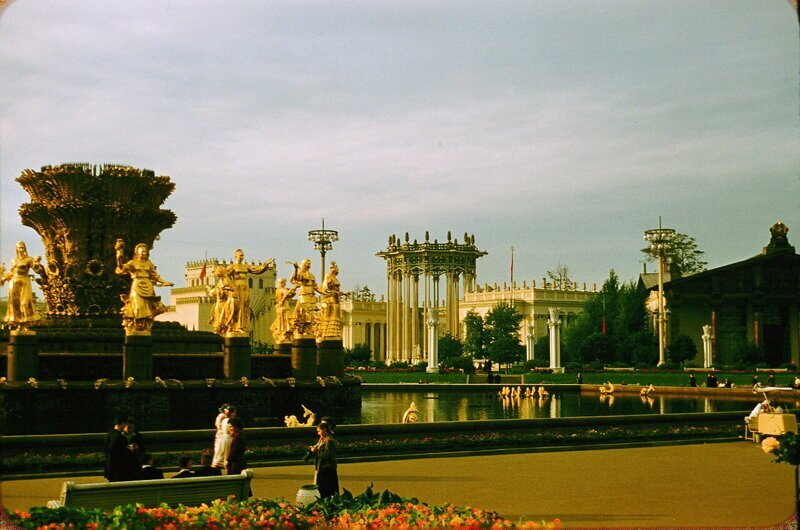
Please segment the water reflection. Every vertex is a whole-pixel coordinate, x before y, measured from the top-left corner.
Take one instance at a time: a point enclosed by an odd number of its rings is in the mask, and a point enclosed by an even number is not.
[[[362,390],[362,405],[360,411],[342,411],[342,423],[401,423],[403,415],[412,401],[418,404],[420,422],[485,420],[496,419],[524,419],[616,415],[735,411],[750,411],[753,399],[748,398],[734,399],[730,396],[712,397],[679,397],[657,395],[619,394],[600,395],[595,392],[582,394],[577,392],[557,391],[543,395],[538,391],[534,394],[514,390],[503,397],[491,392],[461,391],[450,391],[424,392]],[[798,406],[794,401],[787,406]]]

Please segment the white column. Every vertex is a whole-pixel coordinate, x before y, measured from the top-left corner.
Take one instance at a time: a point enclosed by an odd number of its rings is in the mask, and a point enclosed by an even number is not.
[[[390,271],[388,277],[386,280],[386,318],[387,330],[386,355],[385,359],[391,358],[392,354],[392,334],[393,330],[392,321],[394,317],[394,279]],[[380,359],[376,355],[375,359]]]
[[[431,312],[431,318],[427,321],[428,333],[428,341],[429,345],[428,354],[428,365],[426,371],[430,373],[438,373],[438,317],[436,312]]]
[[[430,317],[431,312],[430,303],[430,287],[431,289],[430,273],[426,271],[424,273],[424,282],[423,309],[422,313],[423,319],[423,327],[425,331],[422,338],[422,351],[425,357],[427,358],[429,347],[427,328],[427,322]]]
[[[411,298],[411,350],[414,354],[415,363],[419,361],[419,357],[421,350],[419,336],[419,277],[416,273],[411,276],[411,289],[412,287]]]
[[[460,340],[462,336],[459,315],[459,300],[460,296],[459,277],[459,273],[454,273],[452,283],[452,293],[453,297],[452,306],[452,336],[455,338]]]
[[[550,317],[548,321],[550,344],[550,368],[554,370],[561,369],[560,362],[560,328],[562,323],[559,317],[560,312],[560,308],[551,307],[549,310]]]
[[[401,360],[407,360],[411,357],[410,334],[410,277],[407,271],[403,271],[403,290],[402,313],[402,343]]]
[[[712,358],[712,342],[713,338],[712,333],[712,327],[709,325],[702,326],[703,332],[702,338],[704,358],[704,368],[711,368],[713,363]]]
[[[526,361],[533,361],[534,359],[535,336],[535,332],[534,327],[530,321],[526,327]]]

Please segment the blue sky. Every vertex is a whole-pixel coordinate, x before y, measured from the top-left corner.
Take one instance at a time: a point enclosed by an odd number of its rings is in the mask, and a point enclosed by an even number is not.
[[[515,279],[538,279],[559,263],[567,264],[575,281],[601,284],[612,267],[626,280],[641,272],[642,234],[659,222],[695,237],[712,268],[750,257],[769,241],[768,228],[778,219],[790,226],[789,241],[800,247],[800,65],[797,16],[787,0],[554,1],[458,2],[81,1],[15,0],[0,14],[0,260],[9,262],[16,239],[27,240],[32,255],[43,252],[38,235],[20,224],[17,208],[29,198],[14,180],[23,169],[74,161],[122,163],[169,175],[178,187],[165,205],[178,215],[177,225],[163,233],[151,256],[164,277],[181,285],[184,262],[209,256],[229,258],[241,246],[249,259],[297,260],[317,256],[305,236],[324,219],[341,237],[328,257],[339,263],[345,288],[360,284],[385,293],[385,264],[373,254],[385,248],[389,234],[445,239],[448,229],[460,239],[468,231],[489,254],[478,261],[478,283],[507,281],[511,246],[515,246]]]

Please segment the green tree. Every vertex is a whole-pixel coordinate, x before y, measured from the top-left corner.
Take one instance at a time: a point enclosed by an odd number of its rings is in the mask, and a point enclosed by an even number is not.
[[[707,262],[703,260],[704,251],[700,250],[697,245],[695,238],[683,233],[676,232],[673,239],[669,242],[669,246],[666,255],[668,260],[670,273],[677,276],[681,276],[706,270]],[[645,260],[648,262],[658,262],[658,254],[649,248],[642,249],[646,256]]]
[[[647,317],[644,303],[648,292],[632,281],[621,283],[613,268],[598,294],[585,302],[584,311],[573,325],[565,328],[563,356],[565,362],[589,363],[596,360],[606,363],[619,363],[632,364],[650,358],[640,350],[651,343],[638,335],[646,331]]]
[[[447,366],[452,366],[453,360],[462,357],[463,353],[463,345],[460,341],[449,334],[446,334],[438,338],[438,352],[439,362]]]
[[[679,335],[672,340],[668,347],[667,355],[671,362],[681,365],[686,361],[694,359],[697,354],[697,347],[693,340],[688,335]]]
[[[466,315],[464,319],[465,335],[463,342],[463,349],[465,354],[475,358],[485,358],[486,354],[486,346],[487,340],[486,331],[484,327],[484,322],[480,315],[471,310]]]
[[[524,357],[524,346],[520,344],[519,327],[523,317],[509,304],[502,302],[493,307],[487,314],[485,318],[484,327],[488,339],[487,352],[490,359],[494,362],[508,364],[521,361]]]

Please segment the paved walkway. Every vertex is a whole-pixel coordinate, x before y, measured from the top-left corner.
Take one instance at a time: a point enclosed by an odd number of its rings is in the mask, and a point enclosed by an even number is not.
[[[340,484],[354,493],[361,492],[372,481],[377,489],[389,489],[405,496],[414,496],[430,504],[446,502],[494,510],[515,521],[522,517],[535,520],[560,518],[565,527],[768,527],[789,518],[793,511],[793,468],[785,464],[776,464],[751,441],[714,444],[443,458],[433,458],[344,464],[340,466]],[[299,486],[310,482],[313,472],[311,465],[257,468],[253,489],[256,496],[293,498]],[[0,491],[2,504],[9,509],[25,509],[58,497],[63,479],[7,480]],[[97,481],[99,477],[81,477],[73,480],[80,483]]]

